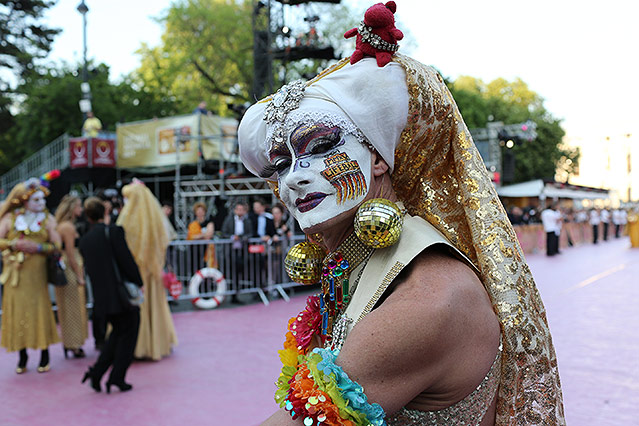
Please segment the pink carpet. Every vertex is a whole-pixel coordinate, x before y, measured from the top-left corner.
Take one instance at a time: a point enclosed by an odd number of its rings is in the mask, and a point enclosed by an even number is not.
[[[276,409],[272,396],[280,365],[276,350],[281,348],[286,322],[302,308],[306,295],[298,295],[288,303],[277,299],[267,307],[257,303],[230,309],[174,313],[179,343],[173,354],[159,362],[134,362],[126,379],[134,385],[133,391],[121,394],[115,389],[111,395],[94,393],[87,385],[80,385],[82,374],[97,356],[88,340],[86,347],[88,358],[79,360],[64,360],[61,345],[51,347],[52,371],[39,375],[35,370],[40,354],[31,350],[27,374],[17,376],[14,371],[18,355],[14,353],[0,353],[0,425],[176,425],[256,425]],[[566,249],[562,255],[551,258],[536,254],[528,258],[546,306],[557,352],[564,393],[568,425],[609,425],[636,424],[639,417],[639,287],[639,250],[629,250],[626,238],[598,244]]]

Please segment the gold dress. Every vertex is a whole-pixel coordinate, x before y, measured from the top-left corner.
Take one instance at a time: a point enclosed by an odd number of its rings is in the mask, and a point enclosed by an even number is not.
[[[60,341],[57,331],[48,290],[48,286],[46,270],[46,254],[28,254],[7,249],[3,251],[3,270],[0,280],[3,285],[1,332],[0,345],[11,352],[20,350],[24,348],[45,349],[50,345]],[[44,243],[48,241],[48,234],[45,219],[38,231],[29,233],[23,237],[37,243]],[[21,233],[15,230],[15,214],[12,218],[12,226],[6,238],[11,240],[19,238]]]
[[[65,348],[76,349],[81,348],[88,336],[88,324],[86,306],[86,298],[85,287],[79,284],[77,276],[70,266],[65,252],[63,255],[63,260],[66,266],[65,274],[67,285],[55,287],[56,300],[58,311],[58,315],[61,331],[62,343]],[[82,266],[82,258],[76,248],[73,248],[73,254],[77,263]]]
[[[161,279],[157,279],[155,274],[145,274],[142,276],[143,280],[144,301],[140,307],[140,325],[137,343],[134,354],[136,358],[149,358],[153,360],[159,360],[163,357],[170,354],[172,347],[177,344],[177,338],[167,300],[166,296],[166,292]]]

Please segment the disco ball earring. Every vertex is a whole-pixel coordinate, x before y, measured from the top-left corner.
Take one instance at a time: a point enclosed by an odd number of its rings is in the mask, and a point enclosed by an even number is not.
[[[322,269],[322,263],[326,254],[323,248],[317,244],[308,241],[304,241],[293,246],[286,255],[284,262],[286,272],[292,281],[306,285],[311,285],[320,282]]]
[[[395,203],[384,198],[376,198],[365,202],[360,206],[356,213],[354,221],[354,230],[359,239],[366,245],[375,249],[389,247],[397,243],[401,235],[403,226],[403,213]]]

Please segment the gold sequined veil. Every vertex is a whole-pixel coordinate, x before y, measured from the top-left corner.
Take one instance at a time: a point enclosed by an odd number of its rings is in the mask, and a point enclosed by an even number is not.
[[[469,258],[480,272],[480,276],[501,324],[503,347],[501,378],[497,402],[496,425],[565,425],[562,395],[555,351],[549,330],[544,307],[514,231],[503,208],[480,155],[449,91],[440,75],[432,68],[402,54],[395,54],[393,59],[405,69],[409,99],[409,114],[407,123],[395,152],[395,168],[391,176],[394,189],[410,214],[422,217],[444,234],[452,244]],[[350,58],[345,58],[307,83],[308,86],[345,66]],[[279,196],[277,182],[269,181],[271,188]]]
[[[166,251],[170,241],[170,236],[175,233],[165,216],[158,201],[147,187],[140,183],[133,183],[123,186],[122,193],[127,200],[116,223],[124,228],[127,243],[140,269],[141,276],[145,279],[150,275],[156,280],[160,280],[165,261]]]
[[[548,326],[544,307],[514,231],[501,204],[482,159],[451,95],[442,78],[434,69],[406,56],[397,54],[394,59],[405,69],[409,96],[409,113],[408,122],[395,153],[395,169],[392,175],[394,189],[410,214],[420,216],[432,224],[475,264],[501,323],[504,345],[501,378],[497,403],[496,425],[550,425],[565,424],[561,388],[555,352]]]

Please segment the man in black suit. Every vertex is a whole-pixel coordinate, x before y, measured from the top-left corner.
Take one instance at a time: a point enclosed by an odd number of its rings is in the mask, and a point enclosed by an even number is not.
[[[257,246],[260,250],[252,256],[253,263],[255,270],[255,274],[256,287],[265,288],[267,283],[267,273],[266,269],[267,263],[267,252],[272,238],[276,233],[272,214],[266,211],[266,205],[262,199],[258,199],[253,202],[253,215],[252,219],[253,225],[253,237],[259,237],[263,242],[261,246]]]
[[[253,202],[253,217],[251,217],[253,224],[253,229],[252,236],[259,237],[264,241],[269,241],[276,233],[272,214],[266,211],[266,205],[262,199],[259,199]]]
[[[128,304],[121,292],[123,284],[116,279],[115,263],[122,279],[132,282],[142,287],[143,282],[136,264],[126,242],[123,228],[113,225],[107,227],[104,223],[105,206],[98,197],[89,197],[84,204],[84,210],[91,227],[80,241],[79,248],[83,258],[86,271],[91,279],[94,297],[94,309],[98,315],[104,317],[112,326],[112,331],[105,343],[97,361],[85,375],[85,380],[90,378],[92,387],[97,391],[101,390],[100,380],[109,368],[113,365],[106,385],[108,393],[111,385],[116,385],[122,391],[130,390],[132,386],[125,382],[125,374],[132,361],[138,334],[140,318],[139,307]]]
[[[240,280],[245,278],[244,270],[248,270],[248,265],[244,264],[248,238],[252,236],[253,224],[248,215],[248,206],[244,201],[239,201],[234,204],[233,214],[228,215],[224,221],[221,230],[223,237],[233,239],[230,252],[232,273],[232,281],[236,291],[240,291]],[[232,302],[239,302],[235,293],[232,298]]]

